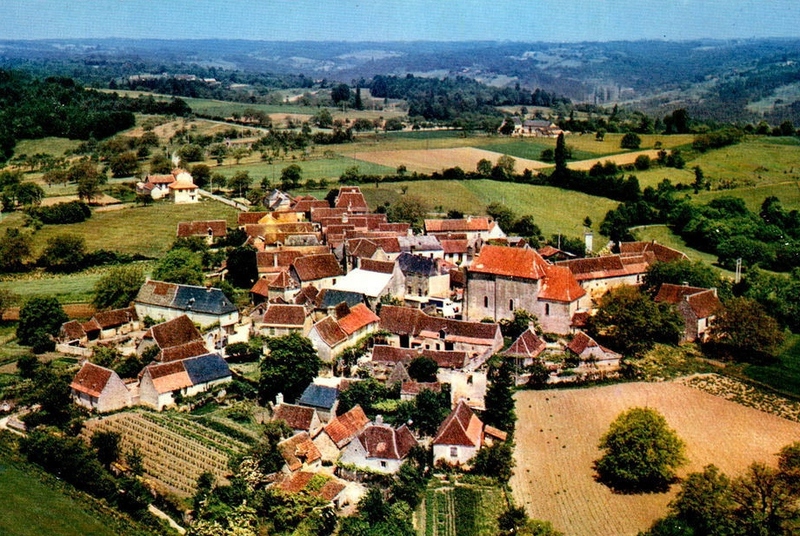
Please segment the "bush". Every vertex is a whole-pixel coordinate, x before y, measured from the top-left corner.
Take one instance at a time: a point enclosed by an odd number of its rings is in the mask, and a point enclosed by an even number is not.
[[[624,135],[620,143],[621,148],[630,149],[639,149],[641,144],[641,138],[635,133],[630,132]]]
[[[91,210],[87,204],[81,201],[73,201],[66,203],[60,203],[50,206],[38,206],[27,209],[26,212],[30,217],[38,220],[45,224],[63,224],[80,223],[91,217]]]

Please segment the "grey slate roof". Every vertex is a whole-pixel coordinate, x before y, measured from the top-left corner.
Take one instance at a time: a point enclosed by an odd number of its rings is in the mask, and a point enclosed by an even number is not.
[[[222,315],[238,311],[236,307],[223,293],[220,289],[177,284],[151,280],[144,283],[139,292],[135,301],[139,303],[167,307],[181,310],[214,315]]]
[[[366,303],[365,295],[361,293],[332,289],[323,289],[318,296],[318,303],[317,308],[322,309],[326,309],[329,307],[334,307],[343,302],[344,302],[351,308],[360,303]]]
[[[404,252],[398,256],[397,261],[400,270],[405,274],[410,273],[419,274],[427,276],[433,276],[438,275],[436,261],[433,259]]]
[[[409,252],[420,251],[440,251],[443,249],[437,237],[432,235],[417,235],[413,236],[399,236],[397,238],[401,251]]]
[[[193,385],[205,383],[231,376],[231,372],[227,363],[219,354],[213,353],[182,360],[184,367]]]
[[[319,385],[312,383],[305,389],[297,404],[327,410],[332,408],[338,397],[339,392],[336,388]]]

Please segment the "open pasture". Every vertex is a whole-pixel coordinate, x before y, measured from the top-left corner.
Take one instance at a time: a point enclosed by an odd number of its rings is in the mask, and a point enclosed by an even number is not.
[[[533,391],[522,391],[516,395],[518,422],[515,453],[515,475],[510,482],[517,505],[523,505],[532,517],[550,520],[556,528],[572,536],[591,536],[599,534],[634,535],[648,527],[667,512],[667,505],[678,489],[675,485],[669,493],[630,495],[615,494],[594,479],[593,462],[601,456],[597,445],[616,415],[632,407],[650,407],[662,413],[669,424],[686,443],[688,464],[678,472],[680,477],[713,463],[730,476],[742,474],[753,461],[776,464],[776,452],[800,437],[800,424],[732,402],[678,383],[660,383],[630,383],[588,389]]]
[[[396,168],[401,165],[405,165],[409,171],[415,171],[423,173],[430,173],[448,168],[459,167],[466,171],[475,171],[478,161],[485,158],[494,164],[503,154],[471,147],[458,148],[421,150],[375,151],[355,154],[355,158],[376,164]],[[516,172],[520,173],[525,169],[536,170],[550,167],[550,164],[533,160],[516,158]]]
[[[713,185],[723,180],[734,181],[742,185],[756,185],[773,184],[800,180],[800,140],[789,138],[758,137],[748,139],[738,144],[700,154],[690,162],[687,162],[687,169],[699,165],[707,178],[711,179]]]

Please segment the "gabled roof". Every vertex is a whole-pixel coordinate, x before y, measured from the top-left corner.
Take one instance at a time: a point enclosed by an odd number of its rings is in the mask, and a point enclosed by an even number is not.
[[[160,353],[156,356],[156,360],[162,362],[167,362],[185,359],[205,354],[209,351],[202,340],[194,340],[183,344],[162,349]]]
[[[302,288],[295,297],[295,304],[305,305],[307,303],[315,303],[316,297],[318,296],[319,292],[314,285],[309,285]]]
[[[135,302],[181,310],[214,315],[223,315],[238,311],[235,307],[219,288],[185,285],[149,280],[144,283],[136,297]]]
[[[302,491],[307,493],[312,496],[319,497],[326,501],[333,501],[346,487],[345,483],[333,477],[330,477],[321,473],[315,473],[304,471],[299,471],[290,474],[279,484],[279,488],[283,491],[292,494],[298,493]],[[307,487],[314,477],[318,475],[327,479],[319,489],[307,489]]]
[[[481,447],[483,440],[483,424],[468,405],[461,399],[455,408],[441,424],[433,441],[433,445],[457,445],[471,447]]]
[[[281,250],[263,251],[256,252],[256,263],[258,268],[283,267],[288,267],[297,259],[305,255],[302,251],[291,249],[279,249]]]
[[[357,405],[346,412],[333,418],[324,429],[327,434],[334,443],[340,448],[344,446],[368,424],[369,420],[360,405]]]
[[[231,372],[226,361],[218,354],[213,353],[203,355],[189,358],[182,361],[186,371],[193,385],[196,385],[222,379],[231,376]]]
[[[61,331],[62,337],[66,340],[77,340],[81,339],[86,336],[86,333],[82,326],[82,324],[76,320],[71,320],[61,325]]]
[[[358,435],[358,439],[367,453],[367,458],[376,458],[396,460],[401,460],[405,458],[413,447],[418,444],[408,427],[404,425],[397,429],[381,424],[370,424]]]
[[[312,329],[316,331],[322,340],[330,347],[334,347],[343,342],[347,339],[347,334],[339,325],[335,318],[331,316],[327,316],[313,325]]]
[[[343,275],[343,271],[336,258],[333,254],[323,254],[319,255],[312,255],[299,258],[294,261],[293,266],[298,278],[303,282],[314,281],[326,278],[339,276]]]
[[[239,212],[237,216],[237,221],[239,228],[247,225],[259,224],[258,223],[261,219],[269,213],[264,211],[265,212]]]
[[[335,207],[347,209],[350,212],[368,212],[369,210],[365,198],[358,187],[354,187],[350,188],[341,188],[336,199]]]
[[[576,333],[572,340],[565,348],[579,356],[586,350],[590,348],[597,348],[608,354],[616,354],[616,353],[600,345],[592,338],[582,331]]]
[[[74,390],[95,398],[99,397],[108,382],[112,376],[117,376],[113,370],[85,361],[69,386]]]
[[[440,275],[441,272],[439,263],[434,259],[404,252],[398,256],[396,261],[401,271],[405,274],[411,273],[423,275],[428,277],[433,276]]]
[[[300,430],[309,431],[316,411],[314,408],[291,404],[282,403],[276,406],[273,411],[272,420],[283,420],[288,426],[294,430]]]
[[[398,361],[388,376],[386,380],[386,385],[391,385],[395,383],[402,383],[411,379],[410,375],[408,374],[407,370],[402,361]]]
[[[468,253],[470,246],[469,240],[465,238],[450,238],[440,237],[439,240],[445,254],[461,254]]]
[[[218,237],[226,236],[227,232],[227,222],[224,220],[209,220],[203,221],[179,222],[177,226],[177,237],[207,236]]]
[[[380,314],[381,324],[384,329],[398,335],[408,334],[416,336],[424,332],[431,333],[444,333],[445,340],[469,342],[476,344],[493,344],[499,332],[499,325],[495,323],[486,323],[462,321],[430,316],[420,310],[399,306],[383,305]]]
[[[307,432],[301,432],[279,443],[277,447],[287,465],[291,471],[295,471],[301,468],[304,464],[310,464],[321,459],[321,454]]]
[[[341,303],[346,303],[351,308],[360,303],[364,303],[366,299],[365,295],[360,292],[347,291],[343,290],[329,288],[327,289],[322,289],[317,295],[315,300],[317,309],[327,310],[328,308],[337,306]]]
[[[149,365],[144,368],[143,375],[149,374],[152,380],[156,392],[160,394],[166,393],[192,386],[192,383],[181,360],[166,363]]]
[[[425,233],[468,232],[477,232],[488,231],[490,222],[488,218],[484,217],[473,217],[469,217],[460,219],[428,219],[424,220]]]
[[[288,305],[270,304],[265,311],[261,322],[267,325],[280,326],[303,327],[305,323],[306,315],[305,308],[301,305]]]
[[[398,235],[406,235],[411,228],[411,224],[407,223],[393,222],[395,223],[379,223],[377,231],[392,232]]]
[[[145,180],[146,183],[155,184],[170,184],[176,181],[174,174],[154,174],[152,175],[148,175]]]
[[[545,269],[546,276],[543,280],[539,295],[539,299],[544,300],[569,303],[573,302],[586,295],[586,291],[581,286],[571,272],[567,267],[547,265]]]
[[[350,309],[350,313],[343,317],[338,319],[338,323],[340,327],[348,336],[371,324],[380,322],[380,318],[365,305],[360,303]]]
[[[624,256],[642,254],[646,252],[652,252],[657,260],[661,262],[668,262],[678,260],[688,260],[688,258],[684,253],[660,244],[655,241],[649,242],[623,242],[619,244],[620,254]]]
[[[557,263],[560,266],[567,267],[578,281],[599,279],[625,276],[629,273],[620,255],[607,255],[603,256],[573,259]]]
[[[107,329],[124,325],[139,318],[134,307],[124,308],[97,312],[93,317],[101,329]]]
[[[177,346],[193,341],[202,341],[202,336],[189,317],[184,314],[174,319],[152,326],[148,333],[162,350],[166,348]]]
[[[655,299],[656,302],[664,302],[676,305],[683,301],[688,303],[697,318],[707,318],[722,308],[722,303],[718,298],[714,289],[709,289],[664,283],[660,287]]]
[[[546,347],[545,341],[538,337],[532,328],[527,328],[514,342],[507,350],[502,353],[506,356],[536,358]]]
[[[404,251],[412,253],[416,251],[442,251],[443,249],[437,237],[425,235],[411,236],[405,235],[407,236],[399,236],[395,239],[400,247],[400,251]]]
[[[305,197],[296,198],[290,208],[294,211],[299,212],[310,213],[313,209],[320,208],[331,208],[327,200],[319,200],[309,196],[303,196]]]
[[[435,361],[440,368],[463,368],[466,364],[468,356],[467,352],[461,351],[448,351],[434,350],[419,348],[401,348],[384,345],[376,345],[373,347],[372,358],[372,362],[392,363],[409,362],[418,357],[426,357]]]
[[[299,399],[298,404],[325,410],[330,410],[338,398],[339,391],[335,388],[311,383],[304,391]]]
[[[536,280],[541,279],[546,276],[546,268],[547,264],[544,260],[535,250],[528,248],[519,248],[489,245],[485,245],[469,267],[468,272],[488,274]]]
[[[362,270],[386,274],[393,274],[394,272],[395,263],[390,261],[382,261],[365,258],[360,260],[359,266]]]
[[[438,382],[419,382],[412,380],[408,380],[403,382],[402,381],[400,395],[406,395],[415,396],[424,390],[429,390],[437,393],[441,392],[441,384]]]
[[[393,277],[392,273],[376,272],[357,268],[352,270],[346,275],[337,281],[333,288],[345,291],[362,293],[367,296],[372,298],[376,298],[382,295],[389,285]]]

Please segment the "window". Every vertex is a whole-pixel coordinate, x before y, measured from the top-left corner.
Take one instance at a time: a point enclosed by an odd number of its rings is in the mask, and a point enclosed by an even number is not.
[[[387,462],[385,461],[380,461],[380,467],[382,468],[386,468],[387,466]]]
[[[450,457],[455,458],[459,457],[458,456],[458,447],[450,447]]]
[[[484,307],[487,308],[489,303],[488,296],[484,296]]]
[[[515,300],[511,299],[509,301],[509,310],[512,311],[514,310],[514,301]]]
[[[550,315],[550,304],[545,304],[545,315]]]

